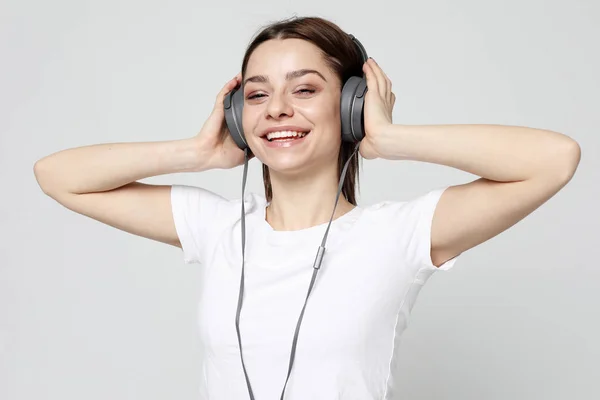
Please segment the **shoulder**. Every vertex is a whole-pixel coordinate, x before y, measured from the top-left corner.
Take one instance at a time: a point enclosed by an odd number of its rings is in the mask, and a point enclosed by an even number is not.
[[[412,221],[414,223],[432,218],[433,214],[441,196],[448,187],[440,187],[406,200],[389,200],[383,201],[362,207],[367,219],[374,220],[386,224],[397,224],[399,221],[408,222]]]
[[[228,199],[212,191],[199,187],[187,185],[171,185],[171,206],[174,223],[183,249],[186,262],[198,262],[220,238],[223,233],[234,228],[241,219],[241,198],[235,199]],[[247,193],[244,204],[247,220],[255,215],[261,215],[264,211],[265,198],[257,194]]]
[[[240,218],[242,198],[229,199],[210,190],[200,187],[188,185],[173,185],[171,191],[171,199],[174,212],[181,212],[191,218],[202,216],[206,219],[217,220],[234,220]],[[246,214],[254,214],[263,212],[266,202],[265,197],[255,193],[247,193],[245,197],[244,206]]]
[[[371,205],[365,208],[365,214],[371,226],[379,232],[379,236],[384,235],[387,242],[391,241],[392,245],[400,249],[406,262],[414,267],[432,272],[438,270],[448,270],[455,264],[456,257],[444,263],[438,267],[434,265],[431,256],[431,237],[434,214],[440,199],[448,187],[441,187],[404,201],[386,201]]]

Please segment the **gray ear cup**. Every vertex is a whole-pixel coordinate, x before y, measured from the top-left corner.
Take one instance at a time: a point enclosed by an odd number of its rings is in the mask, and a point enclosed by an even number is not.
[[[348,142],[359,142],[365,137],[364,126],[364,109],[365,95],[368,89],[365,77],[352,76],[345,82],[341,95],[340,108],[342,140]],[[366,62],[368,58],[366,50],[360,41],[354,35],[349,34],[350,39],[354,42],[361,55],[363,62]]]
[[[341,123],[342,140],[348,142],[359,142],[365,137],[364,128],[364,102],[367,89],[366,79],[361,77],[353,76],[344,84],[341,95],[340,109]]]
[[[240,88],[236,88],[226,95],[224,99],[224,109],[226,125],[230,132],[232,138],[240,149],[244,150],[248,147],[243,130],[242,120],[244,99],[243,98],[243,90]]]

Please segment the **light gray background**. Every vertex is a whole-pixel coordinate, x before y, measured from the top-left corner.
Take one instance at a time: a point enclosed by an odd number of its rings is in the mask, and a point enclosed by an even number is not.
[[[179,249],[123,233],[63,208],[41,192],[33,176],[34,161],[60,149],[96,143],[179,139],[195,135],[212,109],[217,91],[238,72],[245,47],[260,26],[276,19],[307,14],[327,17],[358,37],[392,80],[397,98],[393,122],[409,124],[492,123],[538,127],[563,132],[576,139],[582,147],[582,160],[576,176],[563,191],[511,230],[464,254],[452,271],[435,274],[421,293],[402,344],[403,399],[599,399],[600,275],[597,263],[599,240],[598,186],[599,178],[600,7],[598,1],[372,1],[365,2],[281,1],[203,3],[199,1],[42,1],[2,0],[0,15],[0,159],[1,189],[0,226],[0,399],[195,399],[199,372],[195,314],[198,272],[194,265],[184,266]],[[440,186],[465,182],[474,178],[466,173],[433,164],[364,160],[360,203],[408,199]],[[153,178],[147,182],[197,184],[232,198],[240,195],[241,168]],[[249,175],[249,190],[262,191],[259,163],[254,159]]]

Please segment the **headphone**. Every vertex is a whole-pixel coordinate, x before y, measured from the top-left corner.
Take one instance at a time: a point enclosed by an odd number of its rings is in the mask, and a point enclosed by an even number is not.
[[[368,89],[364,73],[360,76],[351,76],[344,84],[341,94],[340,108],[342,141],[358,144],[365,136],[364,127],[364,107],[365,95]],[[243,95],[243,88],[241,87],[233,90],[226,95],[224,99],[224,106],[225,120],[230,133],[234,141],[241,150],[246,150],[248,147],[242,125],[243,106],[244,102]],[[361,55],[364,64],[368,58],[366,50],[357,38],[351,34],[349,34],[350,39],[354,42]]]

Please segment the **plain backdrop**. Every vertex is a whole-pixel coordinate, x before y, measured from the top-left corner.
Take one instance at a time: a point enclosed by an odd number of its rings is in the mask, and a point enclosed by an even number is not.
[[[464,254],[452,271],[436,273],[421,293],[402,343],[403,400],[600,399],[600,311],[600,273],[596,257],[600,244],[598,200],[600,134],[600,3],[594,0],[547,1],[537,0],[484,1],[466,0],[335,2],[266,0],[259,2],[22,0],[0,1],[0,400],[46,399],[165,399],[194,400],[197,392],[199,347],[196,336],[197,267],[184,264],[179,249],[124,233],[67,210],[41,192],[32,173],[35,161],[58,150],[97,143],[170,140],[195,136],[210,113],[217,91],[240,70],[244,49],[261,26],[285,17],[311,15],[328,18],[359,38],[392,81],[397,98],[393,122],[403,124],[469,124],[482,123],[529,126],[562,132],[579,141],[583,156],[576,176],[560,193],[512,229]],[[384,200],[408,200],[438,186],[468,182],[476,177],[444,166],[413,162],[365,160],[362,165],[360,206]],[[233,199],[241,194],[241,168],[164,176],[145,180],[151,183],[181,183],[201,186]],[[249,191],[262,192],[260,163],[253,159],[249,173]]]

